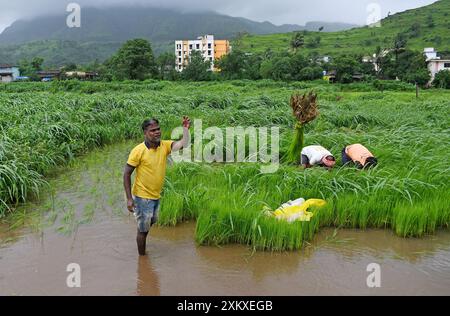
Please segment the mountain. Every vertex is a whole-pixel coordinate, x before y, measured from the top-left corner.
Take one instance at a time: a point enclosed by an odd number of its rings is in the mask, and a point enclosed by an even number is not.
[[[306,29],[316,30],[321,26],[328,30],[333,30],[352,27],[355,25],[314,22],[305,26],[290,24],[277,26],[269,22],[257,22],[238,17],[233,17],[213,12],[183,13],[175,10],[145,7],[112,7],[103,9],[93,8],[83,8],[81,16],[81,28],[70,28],[66,26],[66,15],[41,16],[30,20],[18,20],[0,34],[0,61],[6,63],[17,63],[20,59],[38,56],[45,58],[45,65],[59,66],[68,63],[85,64],[97,60],[102,61],[112,55],[123,42],[129,39],[140,37],[149,39],[156,54],[173,49],[173,41],[177,39],[193,39],[205,34],[214,34],[216,38],[233,39],[238,33],[261,34],[269,34],[289,32]]]
[[[407,48],[421,52],[426,47],[433,47],[446,56],[450,51],[450,0],[440,0],[430,5],[391,15],[382,20],[379,27],[364,26],[343,31],[330,33],[316,32],[306,32],[305,37],[305,45],[300,49],[306,53],[316,53],[322,55],[355,54],[374,54],[377,47],[386,48],[392,47],[395,37],[401,32],[407,39]],[[251,52],[264,52],[270,45],[271,51],[284,51],[289,50],[292,33],[260,35],[246,35],[234,44],[244,51]]]
[[[3,31],[0,35],[0,44],[17,44],[31,41],[44,40],[68,40],[80,42],[121,42],[131,38],[142,37],[157,41],[165,41],[183,38],[192,38],[209,33],[214,34],[218,37],[224,37],[228,38],[239,32],[245,31],[254,34],[265,34],[287,32],[303,28],[297,25],[287,25],[277,26],[267,22],[256,22],[243,18],[236,18],[212,12],[190,13],[183,13],[173,10],[145,7],[113,7],[104,9],[92,8],[83,8],[81,16],[81,28],[70,28],[66,26],[66,15],[45,16],[26,21],[17,21]]]

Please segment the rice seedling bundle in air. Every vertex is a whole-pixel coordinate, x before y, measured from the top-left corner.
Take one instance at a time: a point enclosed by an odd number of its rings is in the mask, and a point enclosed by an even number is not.
[[[298,163],[300,160],[301,151],[304,146],[304,135],[305,125],[314,120],[319,114],[317,102],[317,95],[311,91],[307,94],[302,95],[298,93],[292,95],[290,101],[290,105],[293,111],[293,114],[296,120],[293,138],[291,144],[287,153],[287,162],[292,163]]]

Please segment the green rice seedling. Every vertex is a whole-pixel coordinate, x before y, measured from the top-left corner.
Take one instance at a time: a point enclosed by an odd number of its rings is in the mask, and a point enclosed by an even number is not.
[[[295,126],[295,130],[293,139],[287,155],[287,161],[291,163],[298,163],[300,159],[300,155],[301,151],[304,146],[304,131],[305,125],[313,120],[317,117],[318,113],[318,107],[316,102],[317,98],[317,95],[310,91],[308,95],[304,94],[302,97],[300,94],[296,94],[292,95],[290,102],[291,107],[293,111],[293,114],[297,121]]]
[[[82,224],[91,223],[93,220],[95,216],[96,203],[91,203],[93,202],[86,204],[83,211],[82,219],[80,220],[80,224]]]
[[[265,80],[255,82],[251,81],[202,83],[176,82],[78,83],[72,87],[58,86],[50,94],[49,85],[12,83],[0,96],[0,217],[16,213],[19,225],[26,223],[29,217],[22,212],[21,203],[46,198],[37,196],[49,179],[52,187],[64,191],[85,191],[82,198],[96,204],[95,211],[89,210],[88,218],[100,209],[119,213],[123,211],[122,171],[131,147],[142,141],[140,126],[143,119],[152,116],[160,118],[164,138],[169,138],[171,129],[180,125],[181,115],[202,119],[204,128],[216,126],[222,129],[232,126],[280,126],[280,152],[284,158],[289,152],[293,122],[284,106],[295,89],[313,89],[320,94],[321,118],[303,126],[303,134],[309,143],[319,143],[330,149],[341,163],[340,152],[346,144],[363,143],[379,158],[379,165],[371,170],[360,171],[350,167],[338,167],[328,171],[318,168],[302,170],[283,162],[275,174],[261,174],[258,163],[208,164],[184,163],[169,167],[161,207],[161,224],[174,225],[185,220],[197,219],[196,239],[199,244],[243,243],[256,249],[275,250],[299,249],[322,227],[391,228],[400,236],[424,236],[442,228],[448,229],[450,218],[448,203],[449,166],[445,154],[450,139],[448,125],[450,92],[442,90],[423,91],[419,100],[408,90],[385,90],[382,95],[372,86],[363,84],[344,86],[315,83],[279,83]],[[260,215],[264,206],[274,209],[285,202],[299,197],[325,199],[328,205],[316,211],[310,223],[285,223]],[[64,205],[57,205],[53,208],[46,206],[46,220],[63,220]],[[113,143],[121,143],[104,152],[95,149]],[[67,168],[76,170],[61,177]],[[300,159],[299,151],[291,157]]]
[[[164,199],[161,204],[161,209],[159,217],[158,224],[162,226],[174,226],[185,218],[183,206],[184,206],[184,200],[182,195],[174,191],[170,191],[164,194]]]

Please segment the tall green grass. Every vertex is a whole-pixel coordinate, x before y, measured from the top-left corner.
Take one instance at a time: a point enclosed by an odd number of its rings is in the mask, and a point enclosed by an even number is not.
[[[413,91],[379,93],[368,85],[366,91],[358,86],[356,91],[343,91],[337,86],[317,84],[314,90],[318,92],[321,115],[305,127],[305,145],[321,144],[336,155],[340,165],[340,153],[344,145],[357,142],[365,144],[379,159],[379,166],[364,172],[351,168],[339,168],[329,171],[318,168],[304,170],[285,164],[274,174],[260,174],[259,164],[177,164],[169,168],[160,217],[161,225],[174,225],[187,219],[197,219],[196,240],[202,244],[244,243],[259,249],[297,249],[321,227],[327,226],[361,228],[391,228],[400,236],[424,236],[450,224],[449,192],[449,164],[446,155],[449,140],[450,93],[442,90],[425,90],[417,100]],[[236,81],[217,83],[162,83],[163,89],[149,88],[154,82],[116,84],[75,83],[72,87],[40,83],[8,85],[7,92],[0,92],[0,218],[12,212],[23,202],[35,198],[55,168],[88,153],[94,148],[125,139],[141,139],[140,126],[143,118],[160,117],[165,139],[170,136],[171,129],[179,125],[182,115],[203,119],[204,128],[211,126],[279,126],[281,133],[281,158],[288,152],[293,126],[289,98],[293,91],[311,88],[308,83],[281,83],[265,81]],[[263,206],[275,208],[285,201],[299,197],[327,199],[327,207],[316,211],[311,222],[289,224],[265,217],[262,213]],[[86,217],[93,216],[88,209]],[[123,163],[128,155],[124,152]]]

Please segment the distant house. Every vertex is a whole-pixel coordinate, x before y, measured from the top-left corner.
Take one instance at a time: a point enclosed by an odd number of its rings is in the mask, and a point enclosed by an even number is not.
[[[74,71],[70,72],[65,72],[64,75],[67,78],[71,79],[88,80],[92,80],[98,77],[98,73],[94,72],[85,72],[77,71]]]
[[[331,62],[331,56],[323,56],[318,59],[322,62],[327,63]]]
[[[193,51],[200,51],[204,59],[205,60],[209,60],[211,63],[211,70],[218,71],[218,69],[214,67],[214,62],[231,51],[231,47],[228,40],[216,40],[213,35],[206,35],[197,38],[196,40],[179,40],[175,41],[175,54],[177,59],[176,62],[176,70],[180,72],[188,65],[190,56]]]
[[[39,71],[36,73],[38,77],[39,77],[41,81],[50,81],[55,79],[59,80],[61,77],[61,71],[59,70],[51,70],[47,71]]]
[[[323,79],[324,80],[329,82],[330,83],[336,83],[337,79],[337,77],[336,79],[337,74],[336,70],[331,70],[327,72],[324,72]],[[364,75],[359,73],[354,73],[352,76],[352,80],[355,81],[363,81],[364,79]]]
[[[336,71],[334,70],[330,70],[332,71],[325,72],[324,77],[323,75],[323,80],[328,81],[330,83],[335,83],[336,81]]]
[[[431,74],[431,82],[433,81],[436,75],[439,71],[445,70],[450,71],[450,59],[440,59],[442,58],[437,56],[437,50],[436,52],[434,48],[425,48],[424,50],[424,54],[426,58],[427,66]]]
[[[364,79],[364,75],[359,73],[354,73],[352,76],[352,80],[355,81],[363,81]]]
[[[20,72],[18,67],[16,66],[5,64],[0,64],[0,82],[2,82],[6,83],[11,82],[17,80],[18,77],[20,77]]]

